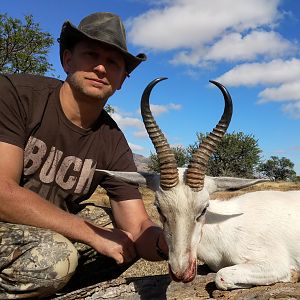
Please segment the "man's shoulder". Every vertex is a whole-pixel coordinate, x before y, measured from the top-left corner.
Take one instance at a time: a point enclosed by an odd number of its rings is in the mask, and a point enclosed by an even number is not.
[[[39,90],[48,89],[53,89],[62,84],[62,81],[59,80],[51,77],[37,75],[25,74],[1,74],[0,79],[0,86],[7,85],[11,85],[15,88],[17,89],[30,88],[37,91]]]
[[[100,118],[102,121],[102,123],[104,123],[108,125],[110,125],[114,127],[118,127],[117,123],[115,121],[105,109],[103,109],[101,113]]]

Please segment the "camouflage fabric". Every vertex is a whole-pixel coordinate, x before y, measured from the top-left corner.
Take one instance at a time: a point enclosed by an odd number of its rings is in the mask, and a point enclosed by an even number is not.
[[[89,272],[89,268],[96,262],[98,266],[93,268],[103,272],[107,266],[107,262],[113,264],[112,259],[107,258],[99,254],[88,246],[81,243],[72,243],[67,239],[61,235],[50,230],[23,225],[0,222],[0,299],[10,299],[41,298],[51,295],[60,290],[69,282],[76,269],[76,273]],[[84,218],[92,221],[101,226],[108,227],[112,226],[111,212],[110,209],[93,206],[87,206],[78,214]],[[79,276],[79,281],[83,279]]]

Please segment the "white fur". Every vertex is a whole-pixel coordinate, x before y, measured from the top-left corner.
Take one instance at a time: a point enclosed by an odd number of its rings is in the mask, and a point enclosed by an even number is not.
[[[219,288],[228,289],[258,285],[264,285],[274,283],[279,281],[286,282],[291,280],[292,271],[300,271],[300,191],[281,192],[277,191],[260,191],[246,194],[227,201],[212,200],[206,217],[197,251],[198,258],[206,262],[211,269],[218,272],[216,278],[216,283]]]
[[[292,271],[300,272],[300,191],[281,192],[277,191],[263,191],[244,194],[227,201],[215,200],[210,200],[210,194],[216,191],[241,188],[255,184],[261,181],[236,178],[220,177],[221,178],[205,177],[204,189],[197,193],[185,185],[185,169],[179,169],[179,184],[168,190],[162,190],[159,186],[159,175],[155,174],[144,176],[145,174],[134,173],[118,176],[117,172],[105,172],[111,175],[132,182],[136,182],[149,185],[156,190],[156,204],[162,216],[163,226],[169,249],[169,258],[170,272],[174,279],[185,282],[192,280],[196,274],[195,269],[196,261],[205,263],[213,270],[217,272],[215,281],[218,288],[223,289],[245,288],[255,285],[268,285],[279,281],[284,282],[291,281]],[[207,212],[201,215],[208,204]]]

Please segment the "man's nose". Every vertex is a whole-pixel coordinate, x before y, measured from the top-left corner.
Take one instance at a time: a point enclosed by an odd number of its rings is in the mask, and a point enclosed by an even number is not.
[[[94,66],[94,70],[100,73],[106,73],[106,68],[104,63],[102,62],[100,63],[96,63],[98,64]]]

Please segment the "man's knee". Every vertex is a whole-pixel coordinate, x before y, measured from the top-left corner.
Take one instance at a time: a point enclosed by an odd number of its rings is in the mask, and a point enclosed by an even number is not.
[[[28,226],[16,225],[19,232],[17,236],[11,233],[11,239],[6,239],[6,243],[11,243],[2,246],[9,250],[6,259],[8,260],[6,269],[3,265],[2,269],[8,270],[12,268],[17,273],[21,274],[25,272],[34,276],[40,276],[45,278],[43,279],[58,278],[62,278],[68,274],[73,273],[77,265],[78,259],[78,255],[77,251],[71,242],[63,236],[50,230]],[[5,259],[3,256],[1,260]],[[17,238],[17,242],[14,240]]]
[[[78,261],[78,252],[70,241],[63,236],[50,230],[20,225],[15,225],[4,224],[12,229],[18,230],[9,235],[3,232],[2,239],[6,244],[0,245],[0,248],[7,250],[1,253],[1,261],[6,262],[2,266],[0,280],[1,286],[7,286],[6,290],[0,289],[0,296],[5,295],[5,293],[16,294],[31,295],[32,293],[40,295],[49,295],[62,288],[69,280],[77,267]]]
[[[38,266],[42,270],[46,269],[47,274],[44,274],[46,278],[51,280],[53,278],[57,279],[61,279],[67,276],[67,277],[73,274],[77,266],[78,262],[78,253],[76,249],[72,243],[68,239],[61,235],[57,233],[53,233],[50,239],[42,241],[41,245],[37,246],[34,251],[32,251],[33,257],[34,255],[36,259],[34,264]]]

